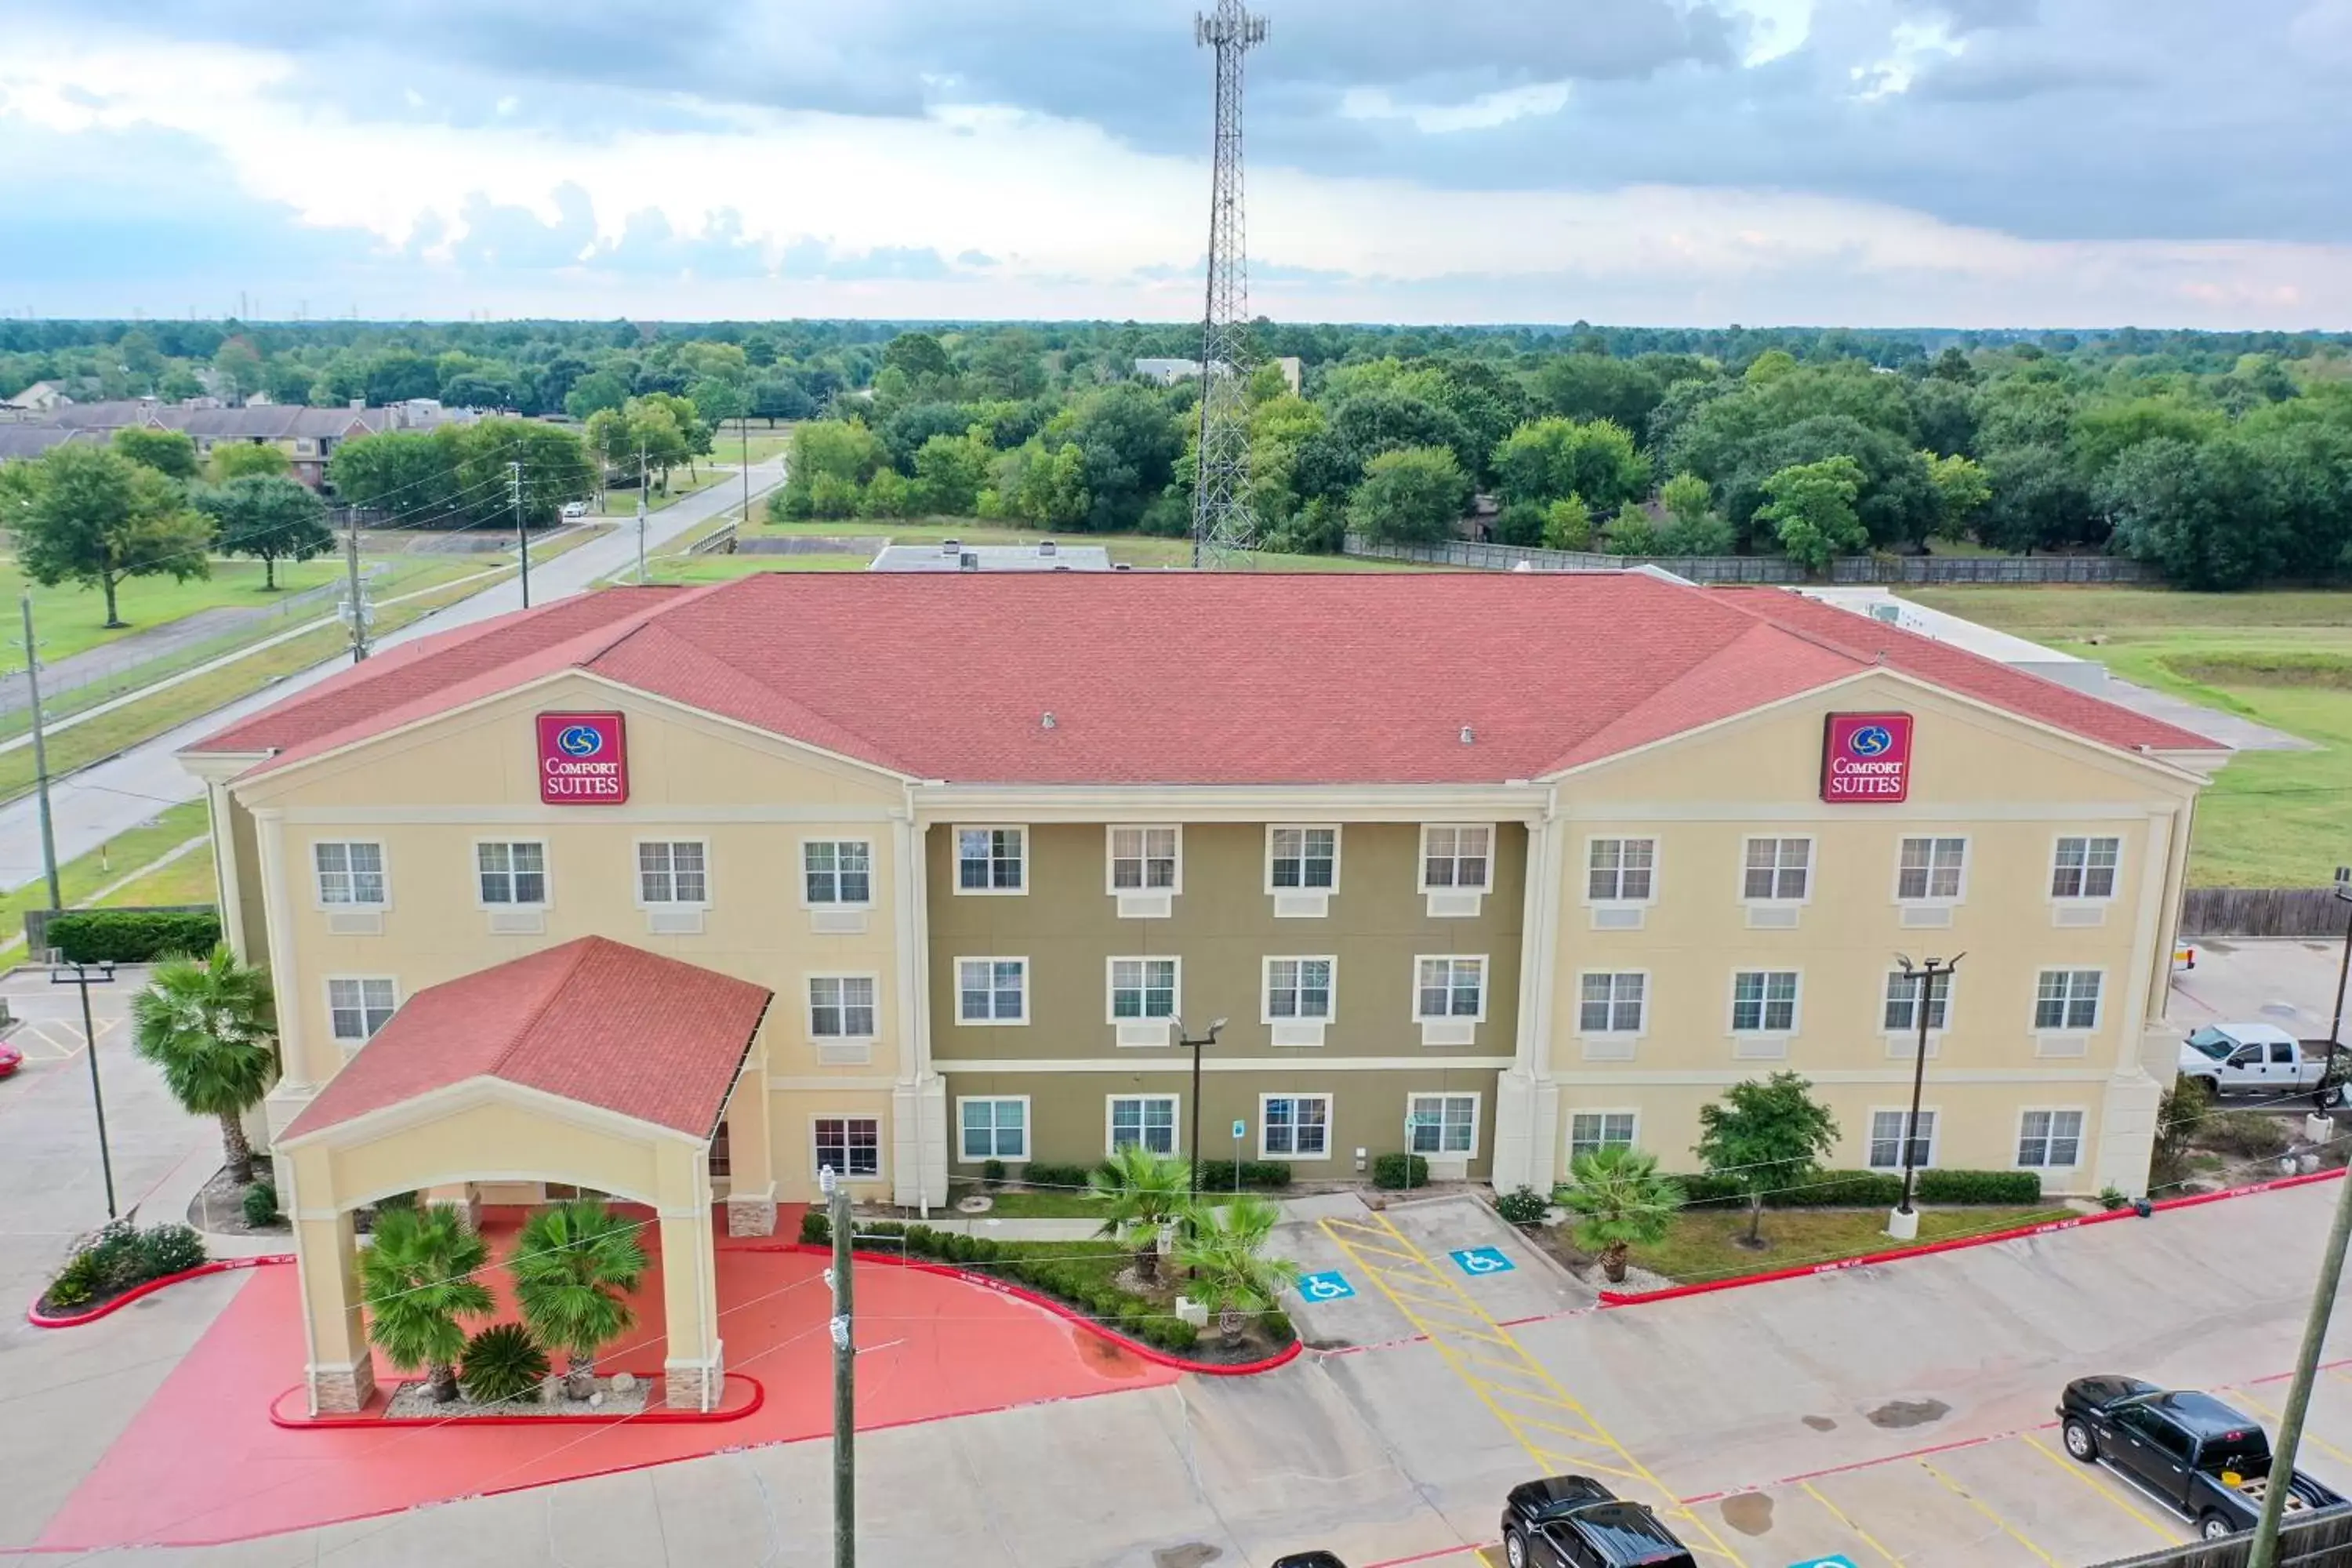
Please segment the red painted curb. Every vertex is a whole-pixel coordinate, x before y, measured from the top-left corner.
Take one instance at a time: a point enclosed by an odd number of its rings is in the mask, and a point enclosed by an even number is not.
[[[656,1407],[635,1413],[596,1413],[544,1416],[520,1415],[451,1416],[393,1416],[387,1414],[306,1416],[281,1416],[280,1407],[288,1398],[303,1394],[302,1385],[289,1388],[272,1400],[267,1413],[272,1425],[288,1430],[376,1429],[443,1426],[528,1426],[562,1429],[575,1426],[709,1424],[731,1422],[751,1415],[764,1405],[765,1385],[747,1373],[726,1373],[727,1381],[749,1384],[752,1397],[740,1409],[700,1412]],[[650,1382],[656,1374],[639,1374],[643,1380]]]
[[[174,1284],[210,1275],[265,1266],[292,1264],[295,1256],[290,1253],[209,1260],[193,1268],[148,1280],[84,1312],[61,1316],[43,1315],[37,1300],[26,1310],[26,1321],[36,1328],[55,1329],[74,1327],[99,1321],[142,1298]]]
[[[1210,1375],[1231,1376],[1252,1375],[1278,1368],[1297,1358],[1304,1351],[1304,1342],[1295,1337],[1284,1350],[1257,1362],[1243,1363],[1209,1363],[1176,1356],[1135,1340],[1048,1297],[1003,1280],[929,1260],[858,1250],[853,1256],[866,1262],[904,1268],[964,1282],[1034,1305],[1093,1332],[1147,1361],[1178,1370]],[[751,1247],[745,1250],[772,1250],[825,1256],[833,1254],[830,1246],[796,1242]]]

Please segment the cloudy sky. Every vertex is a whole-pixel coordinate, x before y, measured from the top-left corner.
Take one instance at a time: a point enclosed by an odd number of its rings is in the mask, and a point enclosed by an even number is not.
[[[1185,317],[1198,312],[1211,76],[1181,0],[13,0],[0,47],[0,312],[221,315],[247,296],[257,315]],[[1249,59],[1249,234],[1255,307],[1290,320],[2352,328],[2351,0],[1265,0],[1272,36]]]

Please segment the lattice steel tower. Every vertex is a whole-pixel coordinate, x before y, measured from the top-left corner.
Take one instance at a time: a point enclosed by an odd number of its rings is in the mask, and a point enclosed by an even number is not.
[[[1196,45],[1214,47],[1216,59],[1213,181],[1202,357],[1201,420],[1193,521],[1193,566],[1223,565],[1253,543],[1254,529],[1246,497],[1248,439],[1245,392],[1248,371],[1248,299],[1243,175],[1244,59],[1246,51],[1266,38],[1267,21],[1248,12],[1240,0],[1219,0],[1214,12],[1196,16]]]

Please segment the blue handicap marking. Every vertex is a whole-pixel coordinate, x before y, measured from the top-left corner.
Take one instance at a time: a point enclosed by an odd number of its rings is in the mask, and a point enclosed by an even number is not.
[[[1515,1265],[1503,1250],[1495,1247],[1479,1247],[1453,1251],[1449,1256],[1465,1273],[1475,1276],[1493,1274],[1514,1270]]]
[[[1297,1288],[1303,1299],[1311,1302],[1332,1301],[1354,1297],[1358,1293],[1341,1272],[1330,1271],[1305,1275],[1300,1279]]]
[[[1833,1554],[1826,1556],[1805,1560],[1791,1565],[1791,1568],[1857,1568],[1852,1559],[1843,1554]]]

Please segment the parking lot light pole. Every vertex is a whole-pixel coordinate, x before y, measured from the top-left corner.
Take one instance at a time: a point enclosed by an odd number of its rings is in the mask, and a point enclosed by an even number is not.
[[[1917,1220],[1912,1203],[1915,1187],[1917,1137],[1935,982],[1940,977],[1948,981],[1965,953],[1960,953],[1948,963],[1930,956],[1922,966],[1916,966],[1907,956],[1898,955],[1897,961],[1905,974],[1915,982],[1915,1016],[1916,1029],[1914,1082],[1909,1115],[1903,1128],[1903,1184],[1899,1203],[1888,1220],[1887,1233],[1896,1239],[1910,1240],[1916,1237]]]
[[[93,971],[101,984],[113,981],[115,966],[110,961],[98,963],[63,963],[52,968],[50,978],[53,984],[75,984],[79,989],[85,1042],[109,1220],[119,1217],[98,1060],[98,1047],[89,992]]]
[[[2262,1511],[2255,1531],[2248,1568],[2277,1568],[2279,1533],[2295,1459],[2336,1296],[2340,1287],[2348,1238],[2352,1240],[2352,1178],[2339,1184],[2338,1200],[2297,1360],[2293,1385],[2282,1419],[2278,1440],[2274,1447]]]
[[[2347,927],[2339,972],[2339,981],[2331,1022],[2330,1042],[2331,1052],[2342,1048],[2342,1031],[2347,993],[2347,979],[2352,977],[2352,910],[2347,910]],[[2340,866],[2336,868],[2334,879],[2334,896],[2339,901],[2352,906],[2352,866]]]
[[[1218,1037],[1229,1020],[1220,1017],[1211,1022],[1204,1036],[1193,1037],[1186,1032],[1181,1017],[1171,1016],[1170,1022],[1177,1035],[1179,1047],[1191,1049],[1192,1056],[1192,1112],[1189,1152],[1191,1163],[1191,1198],[1197,1205],[1200,1194],[1200,1144],[1202,1049],[1216,1044]]]

